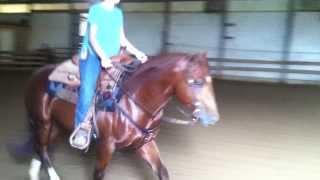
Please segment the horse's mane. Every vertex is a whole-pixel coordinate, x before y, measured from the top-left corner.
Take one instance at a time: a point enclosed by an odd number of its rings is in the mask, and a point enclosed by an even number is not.
[[[155,80],[160,77],[161,73],[176,66],[177,61],[185,59],[186,61],[187,59],[188,54],[184,53],[165,53],[167,54],[162,54],[155,56],[151,56],[148,61],[140,66],[127,80],[124,85],[125,85],[126,89],[132,89],[130,90],[136,89],[136,87],[141,85],[141,83],[142,83],[149,80]]]
[[[149,57],[149,60],[141,66],[140,67],[133,75],[133,77],[138,75],[141,73],[145,73],[145,71],[156,70],[160,70],[165,68],[172,67],[178,60],[182,60],[183,58],[184,57],[189,55],[185,53],[165,53],[167,54],[162,54],[155,56],[153,56]]]

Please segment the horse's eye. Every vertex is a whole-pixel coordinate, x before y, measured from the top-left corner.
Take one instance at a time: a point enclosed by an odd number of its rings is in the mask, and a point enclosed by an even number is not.
[[[186,82],[188,82],[188,84],[192,84],[196,81],[194,79],[190,79]]]
[[[197,79],[199,80],[195,80],[194,84],[197,85],[203,85],[204,83],[205,82],[201,79]]]

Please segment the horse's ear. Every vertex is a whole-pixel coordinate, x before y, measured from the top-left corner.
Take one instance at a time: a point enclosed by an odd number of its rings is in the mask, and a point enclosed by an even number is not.
[[[203,53],[199,53],[197,54],[199,58],[200,57],[202,59],[206,59],[207,58],[207,54],[209,53],[205,52],[201,52]]]
[[[207,59],[207,52],[202,52],[204,53],[200,53],[194,54],[192,56],[192,60],[195,61],[206,61]]]
[[[206,58],[208,57],[208,52],[206,51],[202,53],[203,57]]]

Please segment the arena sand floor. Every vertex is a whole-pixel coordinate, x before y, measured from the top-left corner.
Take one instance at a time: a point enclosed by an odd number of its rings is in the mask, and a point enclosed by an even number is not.
[[[157,139],[163,160],[167,166],[172,180],[303,180],[320,180],[320,87],[312,86],[301,86],[266,84],[225,81],[215,81],[217,99],[222,119],[214,126],[206,128],[200,126],[188,127],[163,123],[160,134]],[[0,136],[1,143],[0,150],[0,180],[27,180],[29,162],[17,163],[8,155],[5,144],[9,142],[16,142],[26,137],[25,116],[23,101],[23,89],[26,81],[30,75],[30,72],[4,72],[0,73],[0,113],[1,117]],[[85,155],[69,147],[65,139],[55,150],[54,162],[56,169],[62,180],[73,179],[82,180],[91,179],[95,156],[93,149]],[[118,152],[114,156],[106,174],[105,180],[153,180],[157,179],[147,165],[132,153]],[[176,115],[175,107],[176,103],[172,102],[167,109],[167,114]],[[42,172],[41,179],[48,179],[46,174]]]

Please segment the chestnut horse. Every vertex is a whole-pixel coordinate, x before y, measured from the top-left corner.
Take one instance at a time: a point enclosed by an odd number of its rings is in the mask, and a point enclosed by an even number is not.
[[[96,122],[99,135],[96,141],[96,152],[97,158],[93,178],[96,180],[102,180],[104,176],[104,172],[115,150],[131,148],[144,160],[149,164],[156,175],[162,180],[169,180],[168,172],[161,160],[158,148],[154,139],[158,133],[161,119],[163,113],[163,109],[172,96],[176,96],[180,103],[193,111],[193,118],[202,122],[207,125],[218,121],[219,115],[216,104],[213,90],[213,86],[208,69],[208,60],[205,54],[193,54],[172,53],[153,57],[148,61],[142,65],[123,83],[122,88],[126,91],[117,105],[123,110],[116,109],[115,112],[106,112],[102,110],[98,110],[95,115],[97,123]],[[48,147],[62,132],[62,130],[72,131],[74,127],[74,115],[75,105],[56,97],[51,97],[48,93],[48,76],[56,66],[49,65],[42,68],[34,74],[29,82],[26,90],[25,103],[30,122],[32,129],[32,146],[36,156],[32,159],[29,174],[31,180],[38,180],[41,167],[42,166],[46,169],[51,180],[60,180],[48,155]]]

